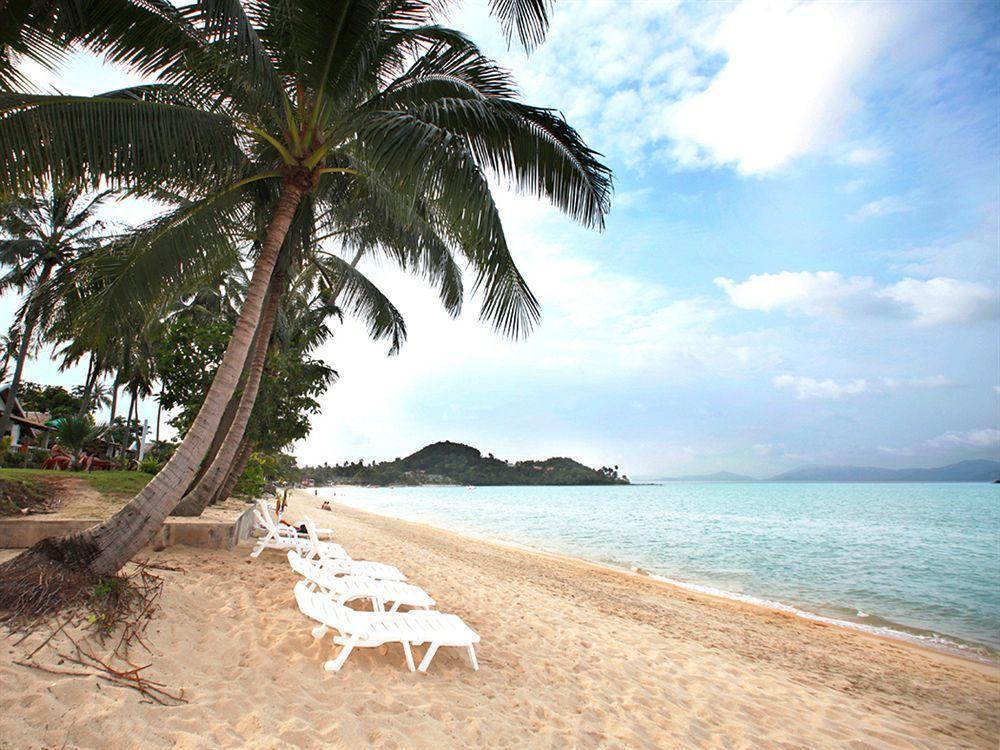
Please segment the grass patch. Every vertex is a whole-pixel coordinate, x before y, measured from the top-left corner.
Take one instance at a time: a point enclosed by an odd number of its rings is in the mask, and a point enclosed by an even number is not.
[[[145,472],[131,471],[110,471],[76,472],[53,470],[10,468],[1,468],[0,473],[0,480],[16,480],[40,489],[44,489],[45,479],[50,478],[63,480],[76,479],[103,496],[109,498],[118,499],[135,495],[150,481],[153,476]]]
[[[75,475],[84,479],[92,489],[106,496],[133,496],[143,489],[153,476],[145,472],[133,471],[96,471],[89,473],[80,472]]]

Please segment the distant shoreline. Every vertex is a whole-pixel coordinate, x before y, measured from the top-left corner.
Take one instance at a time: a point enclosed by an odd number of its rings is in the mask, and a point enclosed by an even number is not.
[[[792,604],[749,594],[731,592],[709,584],[702,584],[644,570],[628,563],[615,564],[578,554],[551,549],[542,544],[529,544],[505,539],[458,524],[451,526],[423,519],[416,519],[368,507],[345,495],[337,494],[332,501],[357,511],[403,522],[423,525],[436,530],[529,553],[539,554],[577,562],[628,575],[637,575],[680,590],[781,614],[915,647],[978,664],[1000,666],[1000,651],[984,644],[964,640],[954,635],[939,635],[933,631],[907,627],[901,624],[879,618],[872,620],[883,624],[869,624],[820,613]],[[336,493],[348,492],[360,486],[340,484],[308,489],[330,490]],[[461,488],[463,485],[436,485],[441,488]],[[719,482],[692,482],[692,484],[726,484]],[[783,484],[775,482],[758,481],[752,484]],[[866,484],[860,482],[842,482],[841,484]],[[524,485],[525,488],[534,489],[538,485]],[[367,489],[392,489],[372,486]],[[828,482],[817,482],[814,484],[835,484]],[[941,484],[961,484],[956,481]],[[926,482],[913,484],[933,484]],[[868,484],[886,484],[874,482]]]

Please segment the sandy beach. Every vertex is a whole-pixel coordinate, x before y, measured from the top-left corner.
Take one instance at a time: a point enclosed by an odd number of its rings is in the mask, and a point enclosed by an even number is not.
[[[291,595],[295,578],[281,552],[268,552],[250,561],[247,548],[222,552],[173,547],[142,557],[183,570],[158,572],[165,580],[162,606],[148,632],[150,677],[185,694],[188,704],[166,707],[143,703],[141,695],[86,677],[55,675],[17,665],[42,640],[39,635],[17,645],[7,637],[0,660],[0,748],[256,747],[703,747],[996,748],[1000,733],[1000,669],[746,605],[691,593],[645,578],[555,556],[519,550],[335,505],[332,512],[316,510],[318,499],[302,491],[292,497],[290,518],[309,511],[357,558],[393,563],[437,599],[439,610],[456,613],[482,636],[477,673],[458,649],[441,649],[427,675],[407,672],[401,648],[354,651],[341,673],[327,674],[321,665],[335,650],[328,638],[315,642]]]

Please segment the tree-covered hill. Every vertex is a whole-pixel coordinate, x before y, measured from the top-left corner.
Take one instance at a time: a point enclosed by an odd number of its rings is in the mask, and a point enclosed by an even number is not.
[[[617,467],[603,467],[597,470],[588,467],[572,459],[562,457],[514,462],[505,461],[490,454],[484,457],[478,449],[462,444],[444,441],[426,446],[409,456],[391,461],[366,464],[362,461],[331,466],[303,467],[302,476],[322,485],[341,483],[384,485],[458,484],[465,485],[591,485],[628,484],[627,476],[619,476]]]

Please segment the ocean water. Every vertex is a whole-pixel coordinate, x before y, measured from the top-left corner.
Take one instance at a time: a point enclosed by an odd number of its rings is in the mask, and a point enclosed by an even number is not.
[[[571,487],[512,487],[320,488],[319,495],[365,510],[578,557],[623,568],[637,566],[654,575],[698,589],[795,611],[804,617],[828,618],[849,626],[934,644],[994,661],[1000,652],[1000,484],[745,484],[673,483],[657,486]]]

